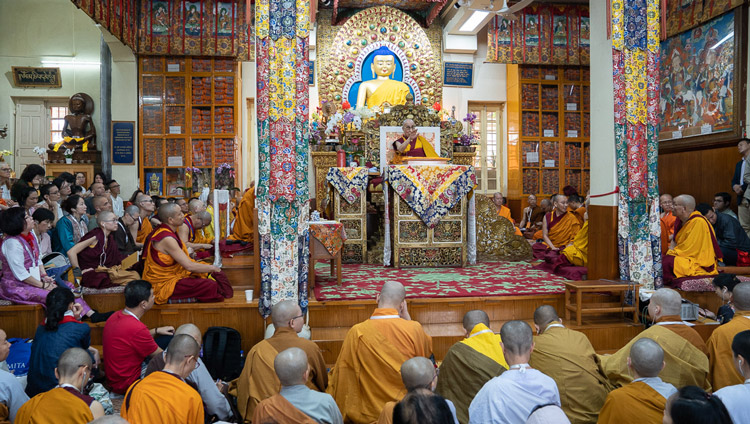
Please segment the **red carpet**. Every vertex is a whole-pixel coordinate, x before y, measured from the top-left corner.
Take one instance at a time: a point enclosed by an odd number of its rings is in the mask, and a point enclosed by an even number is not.
[[[341,300],[374,299],[385,281],[392,280],[398,281],[405,285],[408,298],[473,297],[554,294],[563,293],[566,279],[534,268],[528,262],[484,262],[462,268],[410,268],[398,269],[376,265],[344,264],[342,270],[342,287],[337,287],[335,278],[329,277],[330,267],[327,263],[318,263],[316,267],[317,276],[314,291],[317,301]]]

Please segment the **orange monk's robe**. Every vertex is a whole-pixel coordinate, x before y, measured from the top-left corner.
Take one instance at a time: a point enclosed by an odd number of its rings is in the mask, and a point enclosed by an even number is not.
[[[41,393],[35,396],[25,403],[17,412],[14,423],[19,424],[73,424],[86,423],[93,420],[93,415],[88,405],[82,400],[66,390],[58,387],[46,392]]]
[[[572,424],[595,423],[608,394],[613,388],[600,368],[595,351],[586,335],[580,332],[566,328],[559,323],[553,322],[547,326],[542,334],[534,338],[535,346],[530,359],[529,365],[554,379],[559,391],[562,408]]]
[[[393,412],[397,403],[399,403],[395,401],[390,401],[385,404],[375,424],[393,424]]]
[[[491,379],[501,374],[508,369],[500,343],[501,337],[493,332],[485,325],[480,323],[474,327],[467,338],[453,345],[448,351],[440,366],[436,392],[445,398],[453,402],[459,422],[466,423],[469,419],[468,409],[477,392]]]
[[[164,371],[156,371],[132,384],[125,396],[121,409],[121,416],[131,424],[173,423],[190,424],[204,424],[204,411],[202,399],[198,392],[177,376]]]
[[[566,212],[559,216],[554,211],[549,213],[544,217],[547,224],[547,235],[549,239],[555,247],[562,248],[572,241],[579,231],[581,227],[576,217],[572,213]]]
[[[245,419],[251,419],[258,404],[262,401],[280,392],[281,385],[274,368],[274,361],[277,354],[289,348],[295,347],[304,350],[307,355],[311,371],[307,385],[310,389],[325,393],[328,383],[328,378],[325,361],[317,344],[307,339],[298,337],[297,333],[290,327],[281,327],[276,329],[273,336],[256,344],[248,353],[243,370],[237,382],[237,403],[239,411]]]
[[[602,369],[612,384],[619,387],[625,385],[633,380],[631,373],[628,368],[627,361],[632,345],[639,339],[646,337],[655,341],[663,348],[665,366],[659,376],[664,382],[680,387],[691,385],[701,387],[708,391],[712,390],[709,378],[709,361],[707,356],[689,341],[675,332],[660,325],[655,325],[638,334],[625,346],[612,355],[598,355]]]
[[[0,424],[10,424],[9,418],[10,412],[8,408],[4,403],[0,402]]]
[[[152,284],[155,297],[155,304],[165,304],[173,294],[176,284],[181,280],[187,278],[209,278],[208,274],[191,273],[170,256],[155,249],[153,243],[160,241],[170,236],[176,239],[185,254],[189,257],[186,245],[180,241],[179,236],[163,223],[148,238],[145,242],[143,252],[145,256],[144,269],[142,276],[144,280],[148,281]]]
[[[662,218],[660,221],[661,236],[660,234],[661,248],[661,254],[664,255],[666,254],[670,247],[670,233],[666,223]]]
[[[674,332],[682,337],[692,344],[702,352],[708,356],[708,351],[707,346],[700,334],[691,326],[683,322],[680,315],[667,315],[656,320],[657,324]]]
[[[731,345],[734,338],[740,331],[750,330],[750,311],[736,310],[734,316],[731,321],[718,327],[711,335],[707,344],[710,361],[710,371],[712,386],[715,391],[727,386],[741,384],[746,380],[738,372],[735,367]]]
[[[664,224],[667,229],[670,236],[674,234],[674,225],[677,219],[675,215],[674,216],[671,211],[666,214],[660,219]]]
[[[511,216],[511,212],[509,208],[503,205],[498,212],[498,215],[507,219],[513,224],[515,230],[515,234],[521,236],[523,235],[519,229],[515,224],[515,222]]]
[[[583,227],[579,230],[570,246],[566,246],[561,252],[572,265],[586,267],[587,265],[588,239],[588,221],[583,223]]]
[[[237,214],[232,231],[232,233],[229,237],[230,240],[234,240],[252,242],[255,225],[253,221],[253,213],[255,206],[255,198],[254,187],[251,187],[245,192],[237,210]]]
[[[384,405],[390,401],[399,400],[405,393],[400,374],[400,368],[404,361],[417,356],[432,357],[432,341],[418,322],[401,319],[394,308],[377,308],[370,319],[354,326],[347,333],[336,363],[331,373],[327,392],[332,395],[342,413],[344,422],[363,423],[370,423],[377,420]]]
[[[602,424],[661,424],[667,399],[647,384],[641,381],[624,386],[609,393],[599,415],[597,423]]]
[[[149,218],[144,219],[139,217],[139,226],[136,238],[136,243],[144,243],[147,236],[154,230]]]
[[[408,85],[400,81],[396,81],[389,79],[381,84],[369,97],[367,100],[367,108],[379,107],[384,103],[388,102],[391,106],[400,105],[404,105],[406,102],[406,98],[410,93]]]
[[[698,212],[694,211],[686,222],[678,229],[675,235],[675,248],[668,250],[666,255],[674,258],[671,271],[675,278],[703,275],[714,275],[718,274],[717,265],[717,258],[721,258],[721,251],[718,247],[712,225]]]
[[[276,423],[289,423],[312,424],[316,424],[316,421],[295,407],[294,405],[279,394],[275,394],[259,403],[252,416],[252,422],[257,424]]]

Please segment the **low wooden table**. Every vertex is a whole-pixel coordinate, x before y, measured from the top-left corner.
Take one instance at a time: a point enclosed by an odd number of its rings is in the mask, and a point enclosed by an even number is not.
[[[572,311],[576,313],[576,325],[582,325],[582,314],[598,315],[616,312],[633,312],[633,322],[638,324],[639,284],[633,284],[599,281],[569,281],[564,283],[566,287],[565,296],[565,317],[568,322]],[[594,303],[587,306],[583,303],[583,297],[584,293],[593,293],[596,292],[620,292],[620,303]],[[632,288],[634,291],[634,304],[629,306],[624,304],[626,292]],[[571,304],[571,293],[575,292],[576,302]]]

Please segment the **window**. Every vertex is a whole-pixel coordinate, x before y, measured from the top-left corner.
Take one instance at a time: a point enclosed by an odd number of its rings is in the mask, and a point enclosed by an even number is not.
[[[50,137],[50,143],[56,143],[62,140],[62,134],[61,134],[64,124],[64,118],[68,113],[68,109],[66,106],[56,105],[49,105]]]
[[[477,116],[473,128],[473,132],[480,140],[475,158],[475,169],[478,179],[478,190],[485,193],[501,191],[504,185],[503,176],[500,167],[502,156],[502,104],[481,104],[469,103],[469,111]]]

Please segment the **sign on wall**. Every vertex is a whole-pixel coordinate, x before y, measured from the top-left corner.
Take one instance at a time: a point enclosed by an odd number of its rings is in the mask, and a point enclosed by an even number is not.
[[[135,153],[135,121],[112,121],[112,127],[111,131],[112,137],[112,163],[118,165],[134,165]]]
[[[443,85],[446,86],[469,87],[473,87],[473,63],[449,62],[444,62],[444,66]]]
[[[309,71],[308,80],[309,86],[315,86],[315,61],[308,61],[308,65]]]
[[[17,87],[36,87],[57,88],[61,87],[60,68],[54,67],[45,68],[25,67],[14,67],[12,69],[14,84]]]

